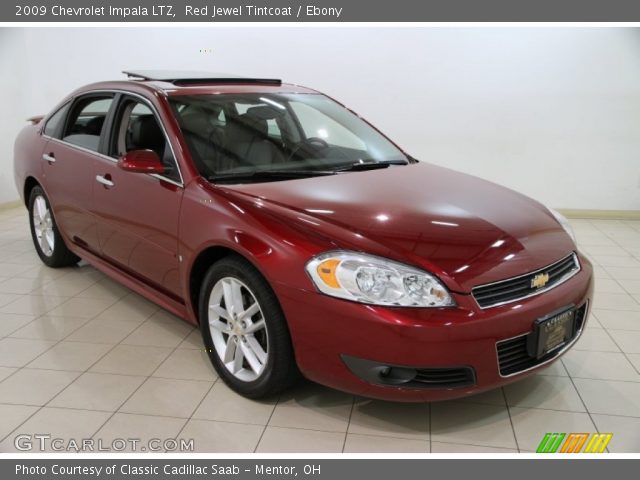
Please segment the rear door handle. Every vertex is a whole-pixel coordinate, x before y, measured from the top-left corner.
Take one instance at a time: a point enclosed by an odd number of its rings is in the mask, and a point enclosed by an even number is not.
[[[109,175],[105,176],[100,175],[96,175],[96,181],[106,187],[113,187],[115,184],[111,180]]]
[[[43,160],[46,161],[50,163],[55,163],[56,160],[52,152],[49,154],[43,154],[42,157]]]

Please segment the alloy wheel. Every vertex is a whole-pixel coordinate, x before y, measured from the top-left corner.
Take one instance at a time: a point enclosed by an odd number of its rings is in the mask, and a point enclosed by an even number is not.
[[[266,323],[262,311],[254,293],[243,282],[233,277],[226,277],[219,280],[212,288],[208,304],[208,320],[212,341],[217,354],[229,372],[236,378],[245,382],[255,381],[263,373],[269,357],[268,336]]]
[[[41,251],[45,256],[50,257],[53,253],[55,245],[55,237],[53,227],[53,219],[50,210],[44,197],[39,195],[34,199],[32,220],[37,241]]]

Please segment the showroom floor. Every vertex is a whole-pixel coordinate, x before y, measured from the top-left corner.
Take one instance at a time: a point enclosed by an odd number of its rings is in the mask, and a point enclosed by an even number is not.
[[[581,248],[595,261],[597,282],[593,311],[585,334],[572,351],[541,374],[499,390],[458,401],[427,404],[399,404],[361,399],[306,382],[275,401],[253,402],[235,395],[217,378],[201,348],[198,331],[106,277],[89,266],[59,270],[44,267],[35,254],[29,238],[25,209],[0,210],[0,452],[14,451],[14,439],[19,433],[46,434],[65,439],[101,438],[106,445],[116,438],[175,438],[194,439],[195,450],[207,452],[533,452],[546,432],[614,432],[608,449],[613,452],[640,452],[640,221],[573,221]]]

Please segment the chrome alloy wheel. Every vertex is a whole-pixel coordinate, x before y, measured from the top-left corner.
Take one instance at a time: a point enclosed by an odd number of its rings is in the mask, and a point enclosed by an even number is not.
[[[45,256],[50,257],[53,253],[55,245],[55,238],[53,228],[53,219],[49,208],[44,197],[39,195],[34,199],[32,220],[37,241],[41,251]]]
[[[256,380],[263,372],[268,360],[268,340],[266,323],[259,304],[253,292],[241,281],[232,277],[226,277],[219,280],[212,288],[208,303],[208,319],[211,336],[215,350],[227,369],[239,380],[249,382]]]

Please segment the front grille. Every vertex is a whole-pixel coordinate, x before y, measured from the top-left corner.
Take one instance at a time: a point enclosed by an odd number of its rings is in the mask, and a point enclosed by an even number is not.
[[[530,334],[526,334],[518,337],[498,342],[496,345],[497,349],[499,367],[501,376],[509,376],[529,369],[546,362],[558,355],[560,350],[554,351],[541,358],[538,358],[530,356],[527,349],[527,342]],[[575,318],[575,335],[577,336],[583,328],[586,317],[587,302],[580,307],[576,309]]]
[[[574,252],[572,254],[553,264],[538,270],[513,278],[489,284],[476,287],[472,289],[472,294],[479,306],[483,309],[515,301],[541,293],[550,289],[562,283],[577,273],[580,269],[577,257]],[[542,287],[536,287],[532,285],[535,277],[546,274],[548,277],[546,284]]]
[[[459,367],[457,368],[440,368],[418,369],[416,375],[411,381],[412,384],[419,384],[426,387],[443,388],[453,388],[472,385],[475,383],[475,377],[474,370],[469,367]]]

